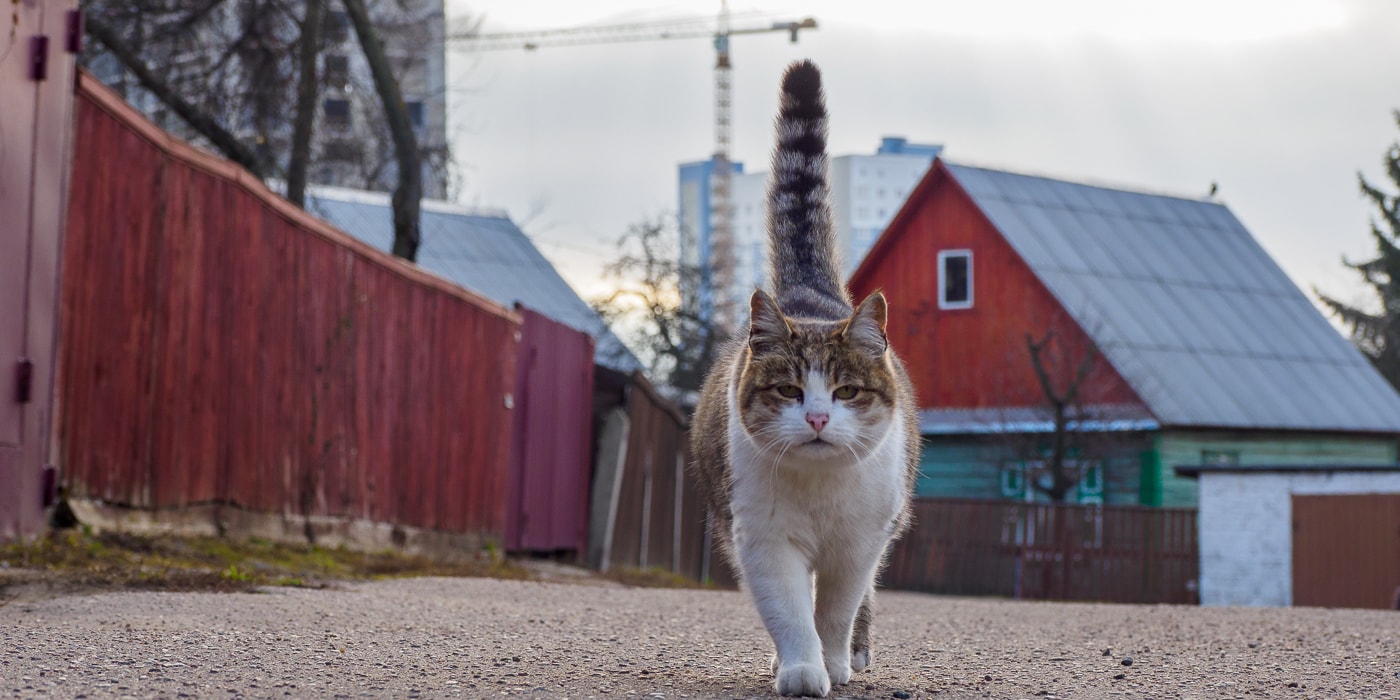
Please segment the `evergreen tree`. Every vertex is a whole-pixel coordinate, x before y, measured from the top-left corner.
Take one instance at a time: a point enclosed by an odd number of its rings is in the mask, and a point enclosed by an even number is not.
[[[1391,194],[1372,184],[1358,173],[1361,192],[1380,214],[1372,220],[1371,232],[1378,250],[1376,258],[1360,262],[1343,261],[1346,266],[1358,272],[1367,284],[1374,288],[1380,302],[1378,310],[1370,311],[1348,305],[1319,292],[1320,301],[1350,329],[1353,341],[1393,386],[1400,388],[1400,195]],[[1396,188],[1400,191],[1400,142],[1388,147],[1383,160],[1386,174]],[[1400,126],[1400,109],[1393,115]]]

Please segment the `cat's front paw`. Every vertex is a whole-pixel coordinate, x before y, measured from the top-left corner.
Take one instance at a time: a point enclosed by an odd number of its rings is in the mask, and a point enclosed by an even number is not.
[[[854,673],[859,673],[864,671],[869,668],[872,662],[872,651],[868,648],[853,650],[850,659],[850,665]]]
[[[852,668],[848,659],[844,658],[838,659],[827,659],[825,663],[829,679],[833,686],[845,685],[849,683],[852,675]]]
[[[776,691],[781,695],[790,696],[824,697],[830,690],[831,684],[826,669],[821,665],[808,663],[802,664],[794,664],[783,665],[778,670],[775,686]]]

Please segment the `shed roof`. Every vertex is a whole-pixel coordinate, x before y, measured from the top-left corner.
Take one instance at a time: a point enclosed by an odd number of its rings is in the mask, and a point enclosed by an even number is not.
[[[1327,473],[1350,472],[1381,473],[1400,472],[1400,464],[1263,464],[1259,465],[1225,464],[1204,464],[1200,465],[1177,465],[1172,468],[1179,477],[1196,478],[1203,474],[1253,474],[1276,473]]]
[[[1216,202],[1142,193],[946,163],[949,172],[1062,305],[1070,313],[1163,425],[1400,433],[1400,397],[1361,353],[1332,327],[1226,207]]]
[[[420,223],[421,243],[416,260],[420,266],[508,307],[520,303],[551,319],[594,337],[597,364],[628,373],[642,368],[640,362],[587,303],[572,288],[504,212],[472,209],[446,202],[425,200],[422,206]],[[388,194],[322,186],[308,192],[307,209],[378,249],[390,250],[393,237],[392,211]]]
[[[1000,408],[965,408],[921,409],[918,413],[920,432],[925,435],[954,434],[1051,433],[1055,431],[1055,422],[1044,407],[1004,407]],[[1069,421],[1068,429],[1072,431],[1101,432],[1128,432],[1156,430],[1162,426],[1143,408],[1135,405],[1099,405],[1088,407],[1084,414]]]

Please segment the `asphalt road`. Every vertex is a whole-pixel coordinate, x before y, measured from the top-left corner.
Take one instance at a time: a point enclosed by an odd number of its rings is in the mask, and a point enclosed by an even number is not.
[[[768,668],[769,642],[747,600],[740,593],[473,579],[411,579],[355,584],[328,590],[272,589],[256,594],[123,592],[12,600],[0,610],[0,697],[536,697],[739,698],[772,696]],[[880,600],[874,668],[833,692],[832,697],[1043,698],[1259,698],[1383,698],[1400,696],[1400,612],[1313,609],[1217,609],[1030,603],[886,593]]]

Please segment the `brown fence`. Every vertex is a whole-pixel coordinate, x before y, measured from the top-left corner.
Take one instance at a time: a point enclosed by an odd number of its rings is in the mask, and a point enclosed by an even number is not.
[[[673,404],[657,394],[646,379],[638,374],[632,376],[626,408],[629,425],[627,451],[622,473],[608,566],[677,568],[676,536],[684,538],[698,518],[703,539],[703,512],[684,513],[677,485],[684,483],[685,440],[687,425],[685,418]]]
[[[1148,603],[1197,603],[1198,553],[1195,510],[1185,509],[1060,505],[952,499],[916,499],[914,528],[897,544],[882,580],[884,587],[960,595],[990,595],[1016,598]]]
[[[86,75],[78,87],[75,154],[63,266],[59,448],[64,486],[74,495],[148,510],[213,503],[290,516],[346,517],[500,538],[504,534],[506,481],[518,318],[511,312],[367,246],[288,205],[240,169],[167,136]]]
[[[707,535],[706,507],[688,470],[688,420],[676,405],[658,393],[639,372],[627,379],[625,408],[629,425],[626,454],[621,475],[611,537],[603,568],[664,569],[697,581],[708,581],[721,586],[733,585],[733,577],[715,552]]]

